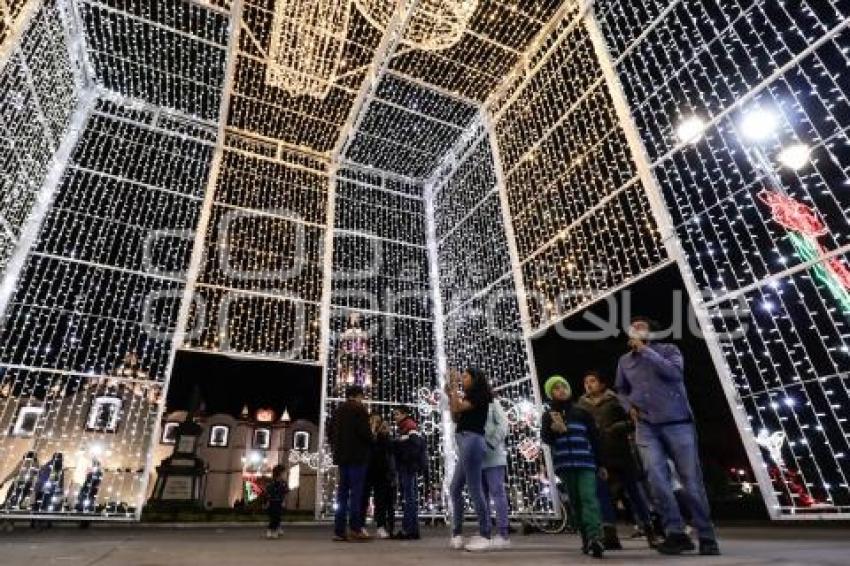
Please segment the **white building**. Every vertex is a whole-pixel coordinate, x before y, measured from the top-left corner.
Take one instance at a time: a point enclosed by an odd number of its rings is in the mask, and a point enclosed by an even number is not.
[[[198,443],[197,455],[208,465],[204,502],[206,508],[230,508],[252,500],[261,484],[269,477],[274,465],[299,466],[299,486],[289,493],[286,509],[313,510],[315,505],[316,468],[310,466],[317,463],[318,425],[306,420],[289,421],[285,410],[282,418],[275,418],[275,412],[269,409],[261,409],[250,415],[246,408],[239,419],[227,414],[204,415],[195,419],[203,431]],[[156,466],[173,452],[176,428],[186,417],[186,411],[176,411],[166,415],[161,428],[161,433],[153,452],[153,461]],[[155,483],[153,476],[149,483],[148,497]]]

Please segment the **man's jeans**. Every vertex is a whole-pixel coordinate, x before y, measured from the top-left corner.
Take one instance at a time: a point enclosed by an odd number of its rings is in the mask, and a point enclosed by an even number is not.
[[[486,448],[485,440],[483,435],[467,432],[456,433],[456,442],[459,456],[451,483],[450,492],[452,503],[452,532],[453,536],[461,535],[465,511],[465,507],[463,495],[464,486],[468,484],[469,490],[469,495],[478,518],[480,535],[486,538],[490,538],[491,530],[491,522],[485,506],[482,485],[482,466]]]
[[[363,499],[363,491],[367,469],[367,465],[339,465],[339,482],[336,501],[337,507],[335,514],[335,535],[340,536],[346,536],[346,522],[352,532],[359,532],[364,526],[363,520],[364,518],[361,507]]]
[[[684,532],[685,525],[674,493],[668,460],[672,461],[682,483],[692,514],[693,525],[700,539],[715,539],[715,532],[710,517],[710,510],[705,490],[698,452],[695,426],[691,423],[660,426],[639,422],[637,427],[636,441],[646,468],[653,499],[662,518],[664,529],[667,535]]]
[[[419,506],[417,484],[417,476],[416,472],[408,471],[399,471],[399,480],[403,502],[403,509],[402,532],[408,535],[419,535],[418,510]]]

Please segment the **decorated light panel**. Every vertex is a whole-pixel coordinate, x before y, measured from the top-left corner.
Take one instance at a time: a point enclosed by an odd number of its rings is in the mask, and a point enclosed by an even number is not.
[[[508,80],[500,96],[491,101],[489,108],[498,145],[507,200],[516,238],[516,247],[528,303],[530,332],[543,329],[666,262],[666,256],[643,186],[638,180],[636,167],[592,43],[579,11],[567,10],[551,31],[529,55],[529,63],[524,72]]]
[[[0,341],[0,418],[3,434],[0,438],[0,459],[3,476],[9,478],[0,512],[17,514],[92,515],[103,518],[133,518],[143,505],[148,459],[154,430],[164,398],[164,388],[192,244],[181,234],[195,230],[212,153],[209,132],[201,128],[191,136],[192,123],[177,132],[153,124],[154,113],[135,110],[133,122],[125,118],[130,109],[99,100],[87,117],[35,241],[26,258],[15,293],[4,315]]]
[[[828,0],[790,3],[729,2],[703,3],[655,1],[640,4],[608,0],[596,3],[595,11],[655,177],[659,184],[686,262],[686,274],[698,289],[697,308],[706,308],[727,365],[720,374],[734,386],[736,408],[745,411],[747,425],[742,432],[756,447],[754,465],[765,469],[768,480],[761,487],[777,516],[850,513],[847,404],[848,334],[848,226],[846,208],[850,148],[847,77],[850,36],[845,25],[850,12],[845,3]]]

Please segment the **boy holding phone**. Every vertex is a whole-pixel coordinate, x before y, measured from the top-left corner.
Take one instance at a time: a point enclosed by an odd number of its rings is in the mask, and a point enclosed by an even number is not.
[[[556,374],[546,381],[544,389],[550,403],[543,415],[541,436],[544,442],[550,446],[556,474],[565,486],[580,527],[582,538],[582,551],[596,558],[603,558],[604,548],[601,538],[601,513],[597,496],[596,479],[598,475],[605,480],[606,470],[597,465],[598,439],[596,428],[591,415],[571,402],[571,387],[565,378]]]

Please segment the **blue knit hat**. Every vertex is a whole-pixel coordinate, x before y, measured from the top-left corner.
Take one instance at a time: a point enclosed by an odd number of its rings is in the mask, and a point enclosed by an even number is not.
[[[561,385],[567,390],[567,396],[569,399],[572,395],[571,387],[569,383],[563,376],[559,375],[555,375],[546,380],[544,386],[544,390],[547,398],[551,400],[552,398],[552,391],[556,385]]]

